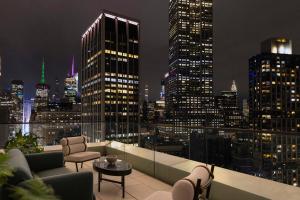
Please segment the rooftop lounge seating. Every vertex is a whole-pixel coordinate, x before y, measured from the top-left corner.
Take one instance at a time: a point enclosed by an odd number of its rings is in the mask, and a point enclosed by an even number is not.
[[[209,197],[210,189],[212,181],[213,177],[214,178],[213,174],[214,166],[213,164],[211,169],[209,169],[204,165],[200,165],[196,167],[195,167],[190,174],[186,177],[176,182],[173,187],[171,192],[162,191],[158,191],[149,196],[146,200],[158,200],[162,199],[167,200],[196,200],[200,198],[201,199],[208,199]]]
[[[93,172],[84,172],[76,173],[64,167],[64,160],[63,153],[61,152],[44,153],[30,154],[25,156],[19,149],[13,149],[8,152],[9,159],[8,162],[9,166],[14,170],[14,175],[8,179],[8,185],[26,187],[26,182],[33,178],[35,174],[42,179],[42,181],[53,188],[56,195],[62,200],[90,200],[94,199],[93,192]],[[2,189],[2,194],[0,194],[0,199],[8,199],[10,192],[5,185]]]
[[[64,162],[71,162],[75,163],[77,172],[78,172],[78,163],[81,163],[81,168],[83,167],[83,163],[87,161],[98,159],[99,159],[101,155],[100,152],[97,152],[87,151],[86,137],[82,136],[77,136],[79,137],[70,137],[61,139],[60,144],[61,142],[63,152],[65,157],[64,158]]]

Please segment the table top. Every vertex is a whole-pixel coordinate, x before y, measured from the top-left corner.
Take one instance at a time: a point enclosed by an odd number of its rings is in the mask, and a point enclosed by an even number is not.
[[[118,159],[115,164],[116,165],[110,165],[107,161],[105,157],[101,157],[100,160],[98,160],[94,161],[93,166],[94,169],[99,172],[107,175],[118,176],[123,176],[128,175],[131,173],[132,169],[132,165],[129,163],[123,160]]]

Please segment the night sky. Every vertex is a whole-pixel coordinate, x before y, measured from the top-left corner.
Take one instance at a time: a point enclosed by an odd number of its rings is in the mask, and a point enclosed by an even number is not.
[[[0,54],[2,58],[2,77],[0,77],[0,88],[8,88],[9,82],[14,79],[22,79],[25,83],[25,95],[28,99],[34,95],[34,87],[40,78],[40,70],[43,57],[45,57],[46,67],[46,81],[53,87],[56,76],[63,86],[63,81],[71,65],[72,56],[75,56],[77,68],[80,63],[80,46],[81,36],[89,26],[99,15],[101,10],[105,9],[141,20],[141,78],[142,84],[149,83],[150,91],[150,99],[158,98],[160,87],[160,80],[167,71],[168,67],[168,0],[31,0],[0,0]],[[233,79],[236,80],[241,96],[246,97],[248,92],[248,80],[247,76],[248,66],[248,59],[259,52],[260,42],[268,37],[283,36],[293,39],[294,53],[300,54],[300,0],[214,0],[214,70],[215,92],[229,88]]]

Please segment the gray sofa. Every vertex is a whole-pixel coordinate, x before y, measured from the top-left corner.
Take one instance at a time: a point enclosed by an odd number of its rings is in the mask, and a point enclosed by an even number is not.
[[[36,175],[42,179],[46,184],[51,186],[54,190],[55,194],[62,200],[90,200],[94,199],[93,190],[93,176],[92,172],[73,172],[68,169],[64,166],[64,157],[62,152],[45,153],[31,154],[25,156],[20,150],[16,149],[11,149],[8,153],[9,158],[8,163],[14,171],[14,175],[8,179],[8,185],[15,185],[26,187],[26,181],[27,181],[33,178],[33,175]],[[0,190],[2,190],[2,199],[9,199],[9,190],[4,187]]]

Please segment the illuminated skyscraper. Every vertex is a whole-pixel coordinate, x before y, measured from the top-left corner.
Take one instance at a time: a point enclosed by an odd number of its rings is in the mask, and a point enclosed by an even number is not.
[[[83,124],[83,134],[93,134],[88,136],[93,141],[102,140],[106,138],[112,139],[112,138],[134,142],[132,139],[137,137],[139,126],[139,31],[139,22],[130,18],[103,11],[95,21],[82,36],[82,70],[81,68],[82,86],[82,120],[90,125]]]
[[[67,102],[71,103],[75,103],[76,102],[76,98],[78,94],[78,74],[79,73],[75,72],[75,60],[73,56],[71,71],[68,75],[69,76],[65,79],[64,92],[64,98]]]
[[[49,100],[49,92],[50,88],[49,85],[46,84],[45,77],[45,63],[43,59],[41,74],[41,78],[40,82],[36,85],[36,94],[34,102],[34,109],[35,111],[47,109],[48,104]]]
[[[15,102],[15,107],[12,111],[14,117],[17,123],[18,122],[23,122],[23,101],[24,91],[23,93],[24,87],[24,82],[20,80],[13,80],[11,83],[11,94]]]
[[[292,55],[292,50],[291,41],[285,38],[273,38],[262,42],[262,53],[252,57],[249,61],[249,100],[250,122],[251,126],[256,129],[261,130],[287,131],[296,132],[300,132],[300,110],[296,109],[300,106],[300,92],[298,87],[300,83],[300,77],[298,76],[300,71],[300,55]]]
[[[300,118],[300,92],[299,88],[300,82],[300,55],[296,55],[292,54],[292,42],[285,38],[273,38],[263,42],[262,45],[261,53],[249,59],[249,119],[250,125],[253,129],[259,131],[255,138],[254,155],[255,162],[260,168],[262,175],[277,181],[295,185],[299,185],[300,181],[299,177],[300,173],[300,157],[298,152],[299,146]]]
[[[214,106],[213,85],[213,5],[212,0],[170,0],[169,9],[169,72],[165,75],[166,93],[166,104],[167,114],[176,126],[215,126],[214,116],[215,110]]]

